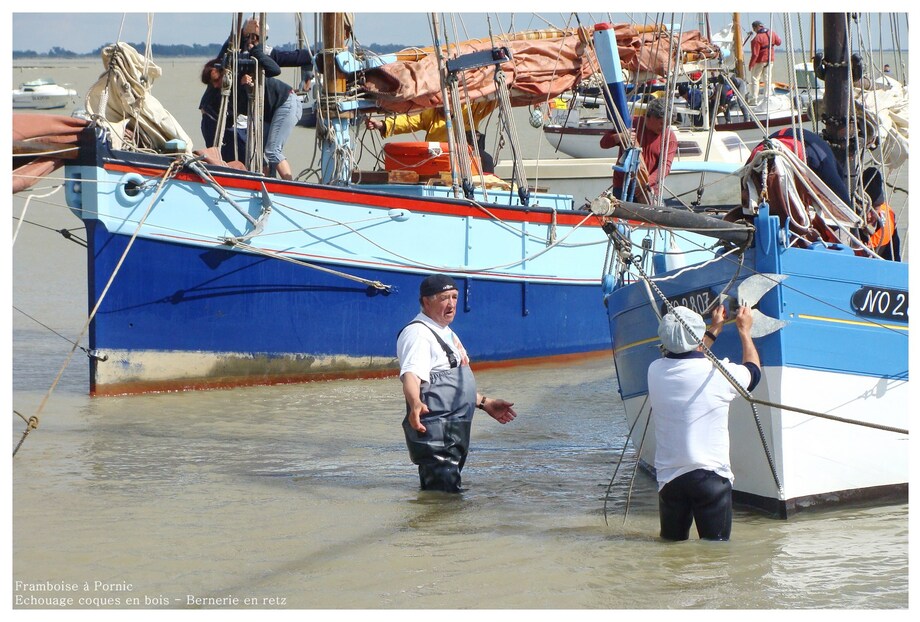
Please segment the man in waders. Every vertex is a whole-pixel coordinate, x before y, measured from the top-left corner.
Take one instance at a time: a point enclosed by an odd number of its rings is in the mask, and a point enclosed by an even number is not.
[[[461,471],[468,453],[472,420],[475,408],[482,410],[504,425],[517,417],[512,404],[502,399],[489,398],[478,393],[466,351],[459,339],[448,326],[455,317],[459,291],[454,280],[447,275],[437,274],[425,278],[420,287],[421,312],[400,332],[397,342],[397,353],[400,364],[400,378],[406,403],[406,417],[402,423],[411,460],[418,466],[421,489],[456,493],[461,491]]]
[[[711,326],[707,331],[703,317],[686,307],[676,306],[661,319],[658,334],[666,355],[650,364],[648,371],[648,395],[656,433],[655,465],[659,494],[660,537],[675,541],[688,540],[691,525],[695,520],[699,538],[707,540],[728,540],[731,534],[733,473],[730,466],[728,420],[730,404],[740,393],[703,353],[702,344],[710,348],[721,332],[725,321],[725,309],[720,305],[713,310]],[[751,392],[761,378],[760,360],[751,336],[753,317],[749,308],[742,306],[737,311],[736,326],[741,344],[742,364],[721,361],[723,367],[743,387]]]

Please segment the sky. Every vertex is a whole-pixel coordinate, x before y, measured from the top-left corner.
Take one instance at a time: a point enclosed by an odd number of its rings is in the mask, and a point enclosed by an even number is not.
[[[134,13],[88,12],[109,9],[116,5],[92,1],[79,4],[41,3],[42,7],[87,7],[84,13],[46,11],[41,13],[11,12],[5,15],[10,21],[13,50],[33,50],[42,54],[56,46],[79,53],[86,53],[117,40],[135,43],[147,40],[148,21],[152,19],[151,42],[157,44],[201,44],[222,43],[230,31],[232,10],[244,10],[248,15],[253,7],[232,6],[236,3],[221,3],[222,12],[192,13],[181,11],[184,3],[167,0],[158,2],[159,13]],[[336,2],[336,9],[356,12],[355,29],[360,43],[430,44],[429,16],[423,11],[455,9],[459,3],[441,2],[442,8],[416,0],[404,0],[398,4],[403,12],[373,13],[382,3],[346,0]],[[500,5],[508,11],[523,9],[517,13],[487,13],[496,3],[468,0],[461,3],[463,12],[456,27],[461,38],[488,36],[488,14],[494,31],[508,30],[513,16],[515,29],[539,28],[547,25],[564,26],[572,14],[559,12],[561,2],[511,0]],[[656,0],[655,7],[660,13],[607,13],[605,9],[622,3],[577,0],[573,8],[579,8],[579,17],[585,23],[607,20],[653,22],[666,16],[669,21],[673,12],[686,10],[688,4],[667,0]],[[266,0],[260,8],[268,13],[269,42],[277,45],[296,42],[294,13],[284,11],[316,4],[283,0]],[[776,32],[782,32],[782,13],[743,13],[742,24],[746,29],[753,19],[774,23]],[[731,13],[710,11],[712,29],[718,30],[731,23]],[[882,10],[907,11],[905,2],[883,0],[876,5]],[[676,20],[698,28],[698,13],[677,13]],[[311,41],[314,37],[313,13],[303,13],[306,35]],[[801,3],[774,1],[771,8],[786,11],[801,8]],[[808,8],[816,8],[824,2],[811,1]],[[721,7],[726,5],[705,0],[708,5]],[[906,26],[901,36],[907,38]]]

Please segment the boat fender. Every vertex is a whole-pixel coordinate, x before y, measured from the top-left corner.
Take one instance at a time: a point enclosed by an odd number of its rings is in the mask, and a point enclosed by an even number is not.
[[[807,247],[810,250],[829,252],[840,252],[847,255],[855,255],[855,251],[850,247],[840,243],[829,243],[819,241],[811,244]]]
[[[400,208],[395,208],[388,211],[389,218],[397,222],[404,222],[408,220],[412,213],[408,210]]]
[[[542,111],[538,109],[531,110],[529,121],[530,125],[535,128],[540,128],[543,124],[543,116]]]
[[[604,296],[608,296],[614,291],[616,284],[616,278],[611,274],[605,274],[602,278],[602,291]]]
[[[129,173],[121,178],[116,187],[116,196],[120,204],[128,206],[135,205],[143,199],[145,195],[141,188],[145,181],[143,177],[136,173]]]
[[[82,176],[78,173],[71,175],[71,179],[68,179],[65,183],[65,196],[67,205],[69,206],[74,210],[82,210]]]
[[[174,139],[166,142],[163,148],[163,152],[171,154],[185,152],[187,148],[186,142],[180,139]]]

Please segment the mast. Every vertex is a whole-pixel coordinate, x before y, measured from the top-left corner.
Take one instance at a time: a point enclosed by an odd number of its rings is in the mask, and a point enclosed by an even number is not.
[[[827,13],[823,15],[824,39],[824,49],[823,67],[825,88],[824,107],[825,138],[832,148],[836,158],[845,170],[848,170],[847,162],[849,151],[849,142],[856,136],[855,125],[849,117],[849,104],[851,96],[852,66],[847,44],[847,25],[848,13]]]
[[[735,60],[735,70],[736,76],[743,80],[745,79],[745,70],[744,57],[740,13],[735,12],[733,14],[733,41]]]
[[[323,100],[320,108],[324,115],[325,121],[323,131],[321,166],[323,183],[349,184],[351,180],[352,160],[350,138],[350,125],[354,116],[353,112],[340,109],[339,105],[346,95],[347,87],[346,75],[339,68],[336,61],[337,54],[344,51],[349,28],[344,13],[324,13],[321,18],[323,39],[321,52],[323,85]]]

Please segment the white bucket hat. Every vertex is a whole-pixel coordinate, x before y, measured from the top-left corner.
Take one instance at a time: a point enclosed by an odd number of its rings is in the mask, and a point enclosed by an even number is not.
[[[677,306],[663,316],[658,329],[658,335],[664,348],[671,353],[678,354],[695,350],[699,345],[706,329],[705,322],[701,315],[686,307]],[[689,332],[681,323],[678,318],[689,328]]]

